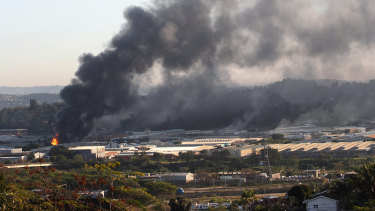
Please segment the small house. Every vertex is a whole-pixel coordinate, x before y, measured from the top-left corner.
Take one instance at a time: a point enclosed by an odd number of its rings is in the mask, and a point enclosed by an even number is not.
[[[317,197],[308,199],[302,202],[305,204],[306,204],[306,210],[309,211],[332,211],[337,211],[338,209],[338,201],[334,199],[324,196],[319,196]]]

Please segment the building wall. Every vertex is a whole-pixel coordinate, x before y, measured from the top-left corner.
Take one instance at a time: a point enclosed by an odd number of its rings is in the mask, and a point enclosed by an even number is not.
[[[7,149],[0,149],[0,154],[11,154],[22,153],[22,148],[11,148]]]
[[[194,180],[194,174],[190,173],[186,173],[188,174],[181,175],[171,174],[167,174],[161,175],[161,180],[169,182],[182,183],[188,183]]]
[[[42,158],[44,157],[45,153],[40,152],[36,152],[34,155],[35,159]]]
[[[305,142],[307,143],[289,144],[273,144],[269,145],[271,148],[276,149],[285,157],[314,157],[319,156],[322,154],[329,154],[335,157],[361,157],[375,154],[375,142],[367,141],[369,142],[356,141],[354,142],[335,142],[315,143]]]
[[[279,173],[274,173],[276,174],[272,174],[271,177],[273,179],[281,179],[281,174]]]
[[[13,157],[0,157],[0,162],[9,161],[22,161],[27,159],[27,156],[15,156]]]
[[[338,207],[337,208],[337,203],[335,200],[323,197],[319,197],[314,200],[312,200],[306,203],[306,207],[307,211],[316,211],[320,210],[333,211],[337,211]]]
[[[254,154],[258,154],[263,147],[255,146],[246,146],[242,147],[236,147],[228,148],[229,151],[231,155],[237,157],[241,157],[248,156]]]
[[[188,183],[194,180],[194,174],[190,173],[189,172],[186,176],[186,182]]]
[[[309,175],[316,177],[315,178],[319,177],[320,171],[321,170],[305,170],[305,173]]]
[[[226,144],[230,144],[234,142],[243,142],[248,139],[244,138],[204,138],[202,139],[196,139],[193,141],[183,141],[182,140],[181,145],[194,145],[198,144],[203,145],[209,145]]]
[[[0,135],[14,135],[19,136],[26,135],[27,133],[27,129],[1,129],[0,131]]]
[[[68,149],[71,150],[77,153],[78,154],[82,155],[84,158],[89,160],[90,159],[101,158],[105,157],[105,146],[80,146],[76,147],[72,147]]]
[[[282,151],[280,152],[283,157],[286,158],[292,158],[290,157],[299,158],[311,158],[318,157],[321,155],[331,155],[334,157],[363,157],[368,156],[373,154],[363,151],[355,150],[349,150],[345,151],[341,150],[337,150],[335,151],[317,151],[313,152],[299,151]]]

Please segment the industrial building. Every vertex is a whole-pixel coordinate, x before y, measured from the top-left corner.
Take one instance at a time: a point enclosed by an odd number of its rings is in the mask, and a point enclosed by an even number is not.
[[[316,143],[312,143],[306,142],[308,143],[288,144],[272,144],[268,145],[273,149],[277,149],[279,153],[281,153],[285,157],[314,157],[318,156],[322,154],[329,154],[336,157],[357,157],[371,155],[375,155],[375,141],[366,141],[364,142],[358,141],[356,142],[334,142]]]
[[[17,137],[19,136],[13,135],[0,135],[0,142],[6,142],[15,140],[20,138]]]
[[[134,156],[139,153],[140,153],[151,156],[156,153],[159,153],[164,155],[167,159],[173,158],[179,156],[180,153],[192,152],[195,154],[200,152],[204,150],[211,150],[216,148],[213,146],[192,146],[188,145],[184,146],[179,145],[167,146],[159,146],[161,147],[154,146],[150,147],[152,146],[145,147],[145,145],[138,145],[133,148],[126,150],[122,148],[118,148],[117,150],[119,153],[115,155],[115,157],[120,158],[129,158]],[[106,148],[107,152],[109,151],[113,151],[116,149],[112,148],[110,149]]]
[[[5,154],[9,155],[10,154],[17,154],[22,153],[22,148],[8,148],[2,147],[4,148],[0,148],[0,154]]]
[[[168,182],[175,184],[185,184],[194,181],[194,175],[195,174],[187,172],[189,173],[171,173],[159,174],[155,174],[145,173],[145,175],[143,176],[139,176],[136,178],[143,180],[144,180],[163,181]]]
[[[248,140],[248,138],[204,138],[202,139],[196,139],[192,141],[183,141],[182,140],[181,145],[223,145],[227,146],[232,144],[235,143],[239,143]]]
[[[69,150],[74,151],[78,154],[82,155],[84,158],[85,159],[89,159],[104,158],[105,156],[105,146],[79,146],[75,147],[70,147]]]
[[[11,135],[22,136],[27,134],[27,129],[0,129],[0,135]]]
[[[27,152],[23,152],[22,149],[22,148],[1,147],[0,150],[0,162],[11,161],[23,161],[27,159]]]
[[[162,174],[161,173],[160,178],[162,181],[169,182],[175,184],[179,184],[188,183],[192,181],[194,181],[194,174],[192,173],[165,173],[167,174]]]
[[[148,156],[152,156],[157,152],[151,152],[147,151],[143,152],[133,151],[123,151],[125,152],[120,152],[114,155],[115,158],[119,158],[126,159],[136,156],[137,154],[139,155],[141,153]],[[159,154],[163,154],[166,159],[172,159],[179,156],[179,152],[175,151],[177,152],[164,152]]]
[[[324,137],[327,139],[335,140],[342,139],[348,139],[345,141],[361,141],[365,138],[358,136],[366,134],[366,128],[364,127],[346,126],[348,127],[336,127],[330,128],[320,127],[313,125],[304,125],[302,126],[291,127],[281,128],[277,128],[273,130],[269,131],[269,134],[283,134],[286,139],[291,140],[307,140],[319,138]]]
[[[225,148],[225,149],[229,151],[232,156],[237,157],[241,157],[248,156],[254,154],[254,155],[259,154],[262,149],[264,149],[264,146],[260,145],[247,145],[239,147],[237,146],[233,146]]]
[[[170,146],[164,147],[165,146],[160,147],[156,147],[151,149],[145,152],[152,153],[159,153],[163,154],[168,153],[177,153],[177,154],[181,152],[182,153],[191,151],[195,153],[202,152],[200,151],[206,150],[210,150],[216,148],[213,146],[183,146],[178,145],[174,146]]]

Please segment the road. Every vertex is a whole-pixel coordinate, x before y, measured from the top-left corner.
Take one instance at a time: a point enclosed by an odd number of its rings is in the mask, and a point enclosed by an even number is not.
[[[246,186],[232,187],[216,186],[212,187],[194,188],[196,187],[188,188],[184,188],[184,190],[186,197],[197,197],[205,195],[210,195],[214,194],[216,195],[225,196],[240,195],[244,190],[249,189],[253,189],[255,190],[257,194],[259,194],[276,195],[272,193],[277,193],[277,195],[283,194],[285,195],[286,190],[290,189],[293,185],[289,184],[274,184],[276,185],[258,186]]]

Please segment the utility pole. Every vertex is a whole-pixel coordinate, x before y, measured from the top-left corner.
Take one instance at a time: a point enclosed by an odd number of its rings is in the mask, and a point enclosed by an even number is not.
[[[195,169],[194,173],[195,171],[194,175],[195,185],[195,189],[197,186],[197,174]]]
[[[269,156],[268,152],[269,148],[270,147],[266,146],[266,154],[267,162],[268,172],[270,176],[272,176],[271,165],[270,166]]]
[[[272,177],[271,164],[270,166],[269,155],[269,150],[268,152],[269,148],[267,144],[268,136],[269,135],[267,135],[263,143],[264,147],[264,154],[263,169],[265,173],[269,174],[270,177]],[[268,164],[266,165],[265,166],[265,161]]]

